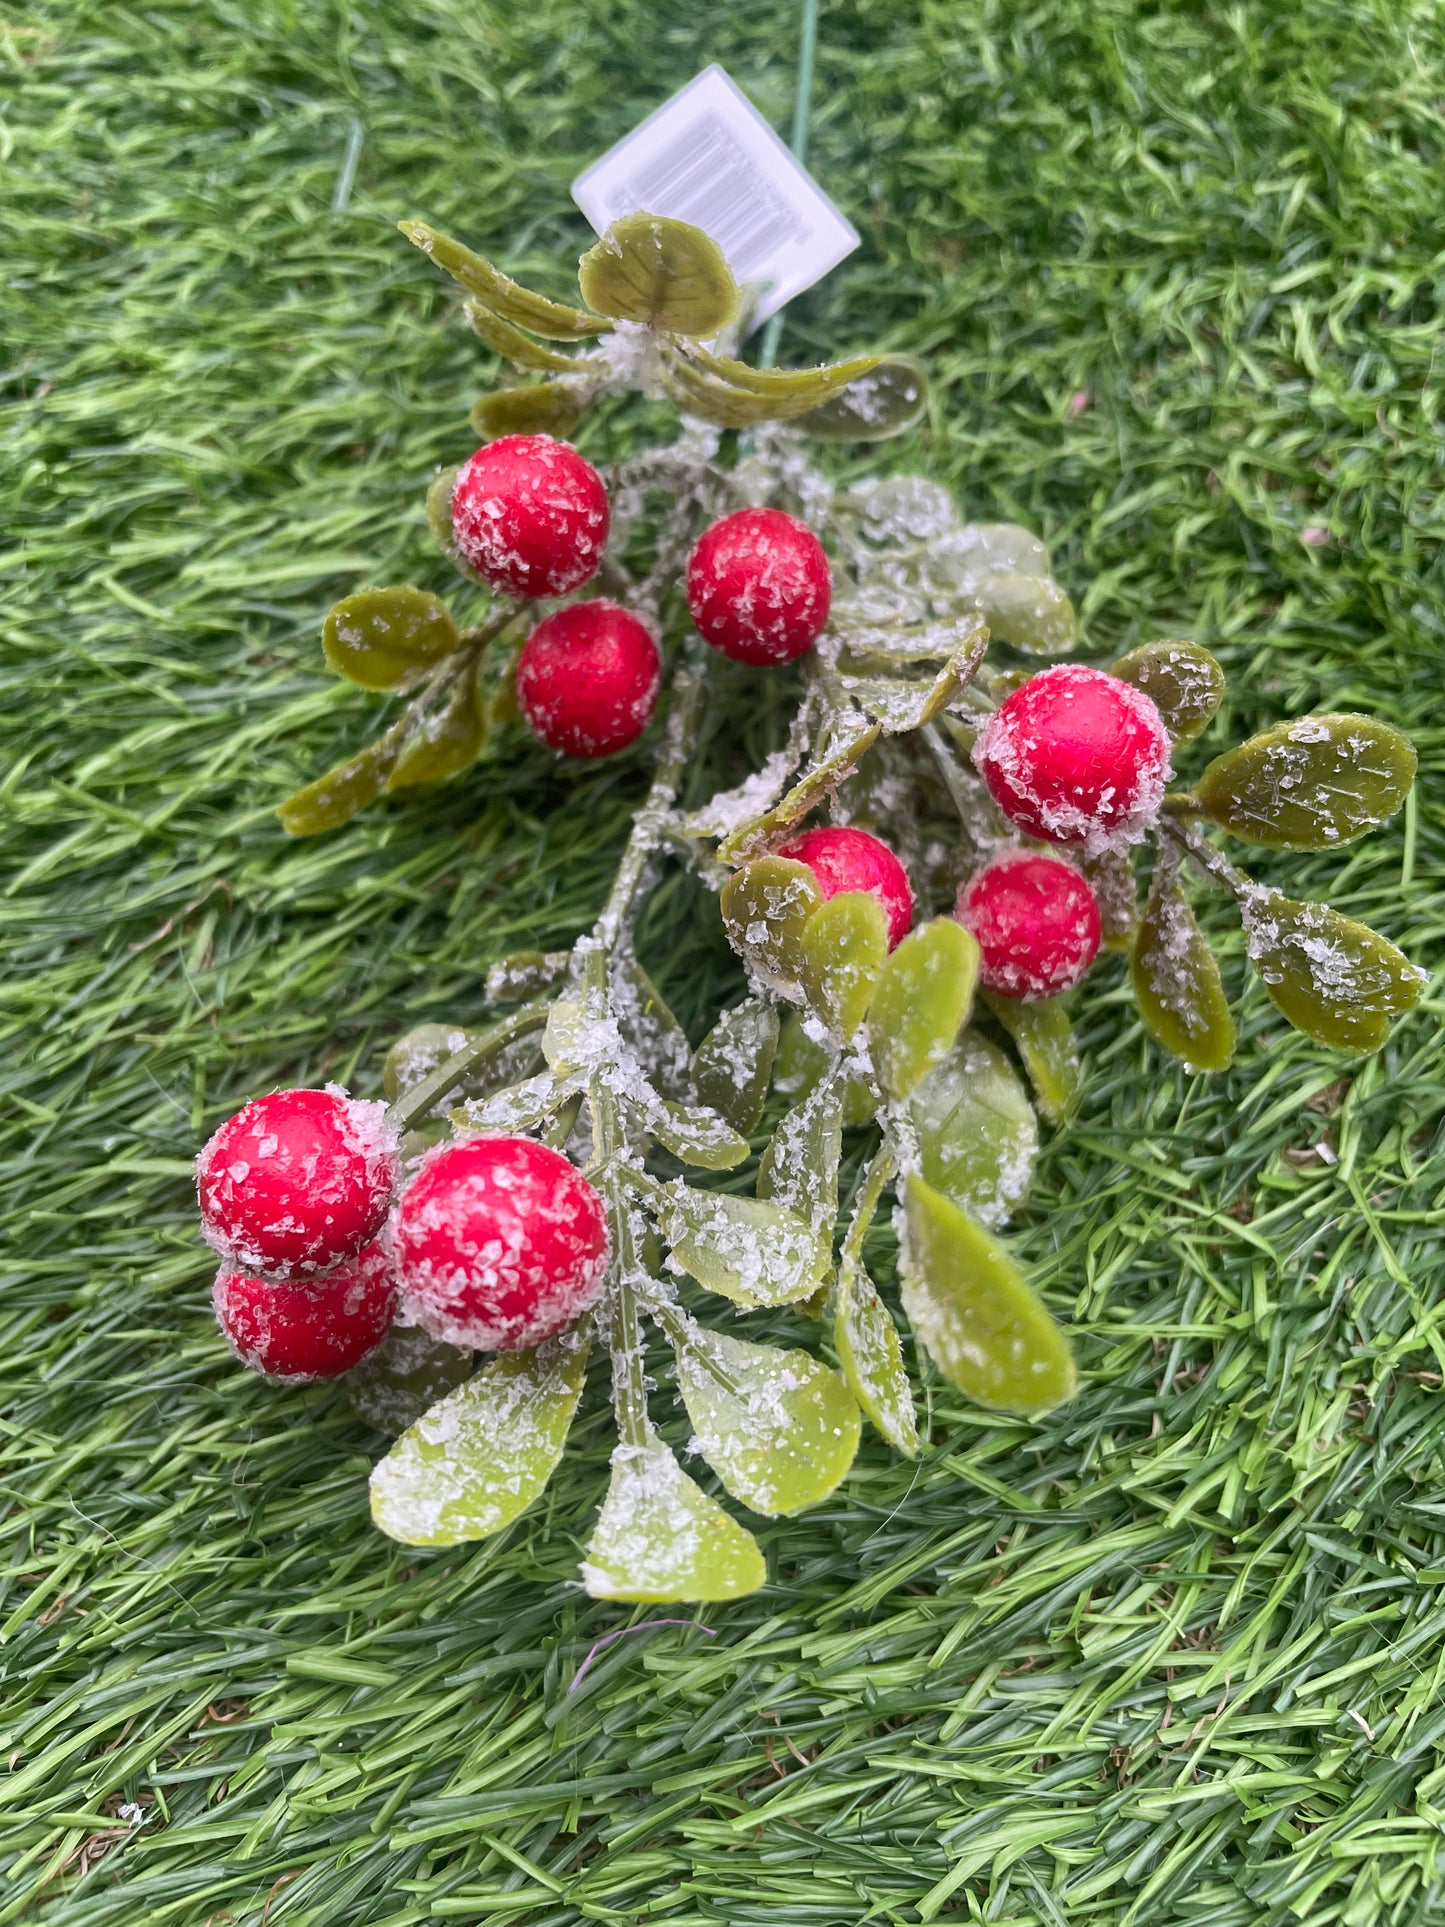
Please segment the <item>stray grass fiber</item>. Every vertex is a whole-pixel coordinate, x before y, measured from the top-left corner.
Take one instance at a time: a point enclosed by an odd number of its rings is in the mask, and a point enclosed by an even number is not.
[[[480,963],[509,946],[566,942],[596,911],[645,773],[639,756],[565,775],[518,742],[435,799],[375,810],[340,837],[287,845],[271,806],[373,728],[378,705],[321,673],[318,622],[329,600],[366,580],[447,585],[422,529],[421,490],[434,465],[468,452],[465,409],[492,370],[392,221],[422,213],[558,296],[585,235],[565,192],[573,172],[709,59],[721,59],[781,126],[791,98],[796,20],[773,0],[294,5],[288,0],[80,0],[8,16],[3,171],[4,1060],[3,1922],[75,1927],[407,1927],[420,1922],[776,1927],[982,1919],[1018,1927],[1402,1927],[1445,1918],[1445,1549],[1442,1056],[1438,992],[1362,1067],[1292,1035],[1230,954],[1244,1045],[1226,1078],[1191,1081],[1144,1044],[1114,961],[1080,1002],[1092,1072],[1082,1117],[1054,1139],[1018,1245],[1078,1334],[1080,1400],[1035,1427],[971,1411],[935,1379],[917,1466],[869,1442],[843,1491],[812,1515],[762,1528],[773,1580],[756,1598],[613,1643],[566,1695],[593,1640],[624,1621],[571,1578],[604,1478],[607,1418],[595,1396],[545,1501],[498,1542],[421,1556],[383,1542],[367,1522],[365,1471],[378,1446],[333,1390],[271,1391],[232,1365],[211,1324],[187,1170],[197,1139],[249,1092],[332,1076],[373,1092],[385,1042],[414,1020],[477,1015]],[[1259,872],[1365,918],[1433,969],[1442,957],[1441,125],[1445,40],[1438,8],[1394,0],[1235,5],[856,0],[823,8],[812,163],[864,232],[864,248],[789,317],[784,357],[801,362],[877,341],[928,356],[938,383],[931,421],[886,459],[947,479],[973,514],[1039,526],[1080,604],[1095,660],[1158,633],[1194,633],[1228,663],[1232,701],[1202,750],[1313,704],[1385,714],[1420,743],[1419,800],[1388,830],[1336,858],[1264,860]],[[694,1030],[729,964],[692,898],[674,889],[653,914],[655,961]]]

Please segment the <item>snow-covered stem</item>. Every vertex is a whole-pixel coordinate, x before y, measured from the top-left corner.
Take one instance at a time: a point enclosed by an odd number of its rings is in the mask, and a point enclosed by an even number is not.
[[[841,1253],[841,1263],[858,1262],[861,1258],[863,1242],[884,1191],[894,1172],[895,1164],[894,1145],[886,1136],[873,1155],[854,1201],[852,1215]]]
[[[477,1035],[417,1084],[401,1094],[389,1108],[387,1116],[388,1127],[398,1135],[410,1130],[474,1071],[515,1039],[545,1026],[548,1012],[545,1004],[528,1007],[498,1021]]]
[[[1248,876],[1205,841],[1202,832],[1193,824],[1182,821],[1166,809],[1158,819],[1158,830],[1194,864],[1197,869],[1238,901],[1244,901],[1256,888]]]

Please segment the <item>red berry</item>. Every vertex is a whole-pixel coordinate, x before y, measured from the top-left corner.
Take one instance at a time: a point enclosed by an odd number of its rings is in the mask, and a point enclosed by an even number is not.
[[[547,616],[531,633],[519,656],[516,672],[516,692],[521,711],[534,732],[553,749],[573,757],[596,758],[625,747],[641,733],[652,716],[660,680],[660,654],[652,634],[640,620],[614,602],[602,599],[571,604]]]
[[[741,510],[709,526],[695,546],[688,564],[686,594],[695,625],[709,644],[731,658],[756,666],[788,662],[809,650],[827,623],[831,600],[831,577],[826,554],[814,534],[797,519],[772,507]]]
[[[1029,1002],[1051,997],[1079,983],[1097,954],[1102,934],[1099,908],[1092,885],[1072,864],[1047,854],[1021,850],[1001,855],[978,872],[959,892],[955,915],[977,939],[981,952],[980,976],[984,986],[1002,996]]]
[[[868,891],[875,895],[886,913],[890,950],[909,932],[913,911],[912,895],[906,871],[893,852],[873,835],[852,827],[828,827],[809,830],[778,849],[776,855],[808,865],[825,900],[844,892]]]
[[[296,1382],[336,1377],[352,1369],[380,1345],[392,1325],[395,1289],[390,1260],[384,1246],[376,1241],[322,1281],[277,1281],[222,1267],[213,1286],[213,1304],[219,1324],[237,1357],[247,1366],[270,1377]]]
[[[253,1101],[220,1127],[197,1157],[197,1176],[203,1236],[229,1264],[264,1276],[323,1275],[358,1252],[384,1221],[397,1168],[382,1103],[351,1100],[339,1091],[302,1089],[278,1092]]]
[[[465,1140],[444,1146],[430,1156],[402,1195],[392,1220],[392,1239],[402,1294],[402,1315],[439,1339],[466,1348],[509,1351],[529,1347],[563,1330],[598,1297],[610,1246],[605,1211],[597,1191],[560,1153],[527,1138],[496,1137]]]
[[[1078,665],[1057,665],[1035,675],[1010,694],[979,732],[973,760],[1003,814],[1023,830],[1043,840],[1097,849],[1110,842],[1134,842],[1157,813],[1169,770],[1169,738],[1154,702],[1141,690],[1101,671]]]
[[[544,435],[512,435],[499,438],[477,451],[460,470],[452,496],[452,526],[457,547],[470,566],[498,593],[532,599],[566,594],[591,578],[599,566],[609,530],[609,506],[605,488],[596,470],[569,444]]]

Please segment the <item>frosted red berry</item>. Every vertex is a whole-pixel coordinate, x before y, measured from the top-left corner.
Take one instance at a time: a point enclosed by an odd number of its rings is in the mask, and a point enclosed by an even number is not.
[[[1102,932],[1098,902],[1089,880],[1069,862],[1046,854],[1020,850],[1003,855],[981,869],[959,891],[955,915],[980,944],[980,981],[1000,996],[1026,1001],[1048,998],[1075,986],[1087,972],[1099,949]]]
[[[562,1154],[527,1138],[497,1137],[465,1140],[442,1147],[430,1156],[402,1195],[392,1219],[392,1243],[402,1295],[402,1318],[421,1325],[435,1337],[461,1347],[508,1351],[531,1346],[563,1330],[594,1301],[601,1289],[609,1248],[606,1214],[597,1191]]]
[[[1104,672],[1080,665],[1057,665],[1035,675],[1010,694],[979,731],[973,760],[1003,814],[1026,832],[1043,840],[1092,848],[1136,840],[1157,813],[1169,771],[1169,737],[1154,703],[1143,691]]]
[[[635,740],[651,719],[659,687],[662,661],[653,635],[643,622],[613,601],[602,599],[571,604],[548,615],[530,634],[516,664],[516,690],[519,707],[534,733],[556,751],[575,757],[594,758],[615,752]]]
[[[826,555],[816,536],[799,520],[775,508],[743,509],[714,523],[699,539],[688,562],[686,596],[696,628],[711,646],[733,659],[757,666],[790,661],[810,649],[827,623],[831,601],[831,575]]]
[[[255,1371],[284,1381],[301,1382],[336,1377],[352,1369],[380,1345],[393,1323],[395,1288],[389,1256],[380,1242],[370,1244],[335,1272],[320,1280],[277,1281],[224,1267],[216,1274],[212,1302],[221,1328],[238,1359]]]
[[[231,1266],[266,1277],[321,1276],[361,1250],[384,1222],[397,1169],[382,1103],[351,1100],[339,1091],[302,1089],[274,1093],[249,1103],[219,1128],[197,1157],[197,1178],[203,1236]]]
[[[609,503],[598,472],[569,444],[544,435],[512,435],[499,438],[478,450],[460,470],[451,496],[454,540],[465,561],[498,593],[531,600],[571,592],[592,577],[600,564],[609,529]]]
[[[824,900],[845,892],[872,892],[886,913],[890,950],[908,933],[912,923],[913,901],[907,874],[896,855],[875,836],[853,827],[821,827],[803,833],[778,849],[777,856],[804,863],[811,869]]]

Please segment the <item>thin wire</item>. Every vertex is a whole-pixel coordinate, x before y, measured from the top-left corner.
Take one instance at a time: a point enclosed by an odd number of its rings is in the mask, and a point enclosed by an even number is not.
[[[819,0],[801,0],[801,24],[794,112],[790,148],[800,165],[805,165],[810,126],[812,90],[817,38]],[[780,308],[766,323],[759,349],[757,366],[766,367],[776,364],[785,311]]]

